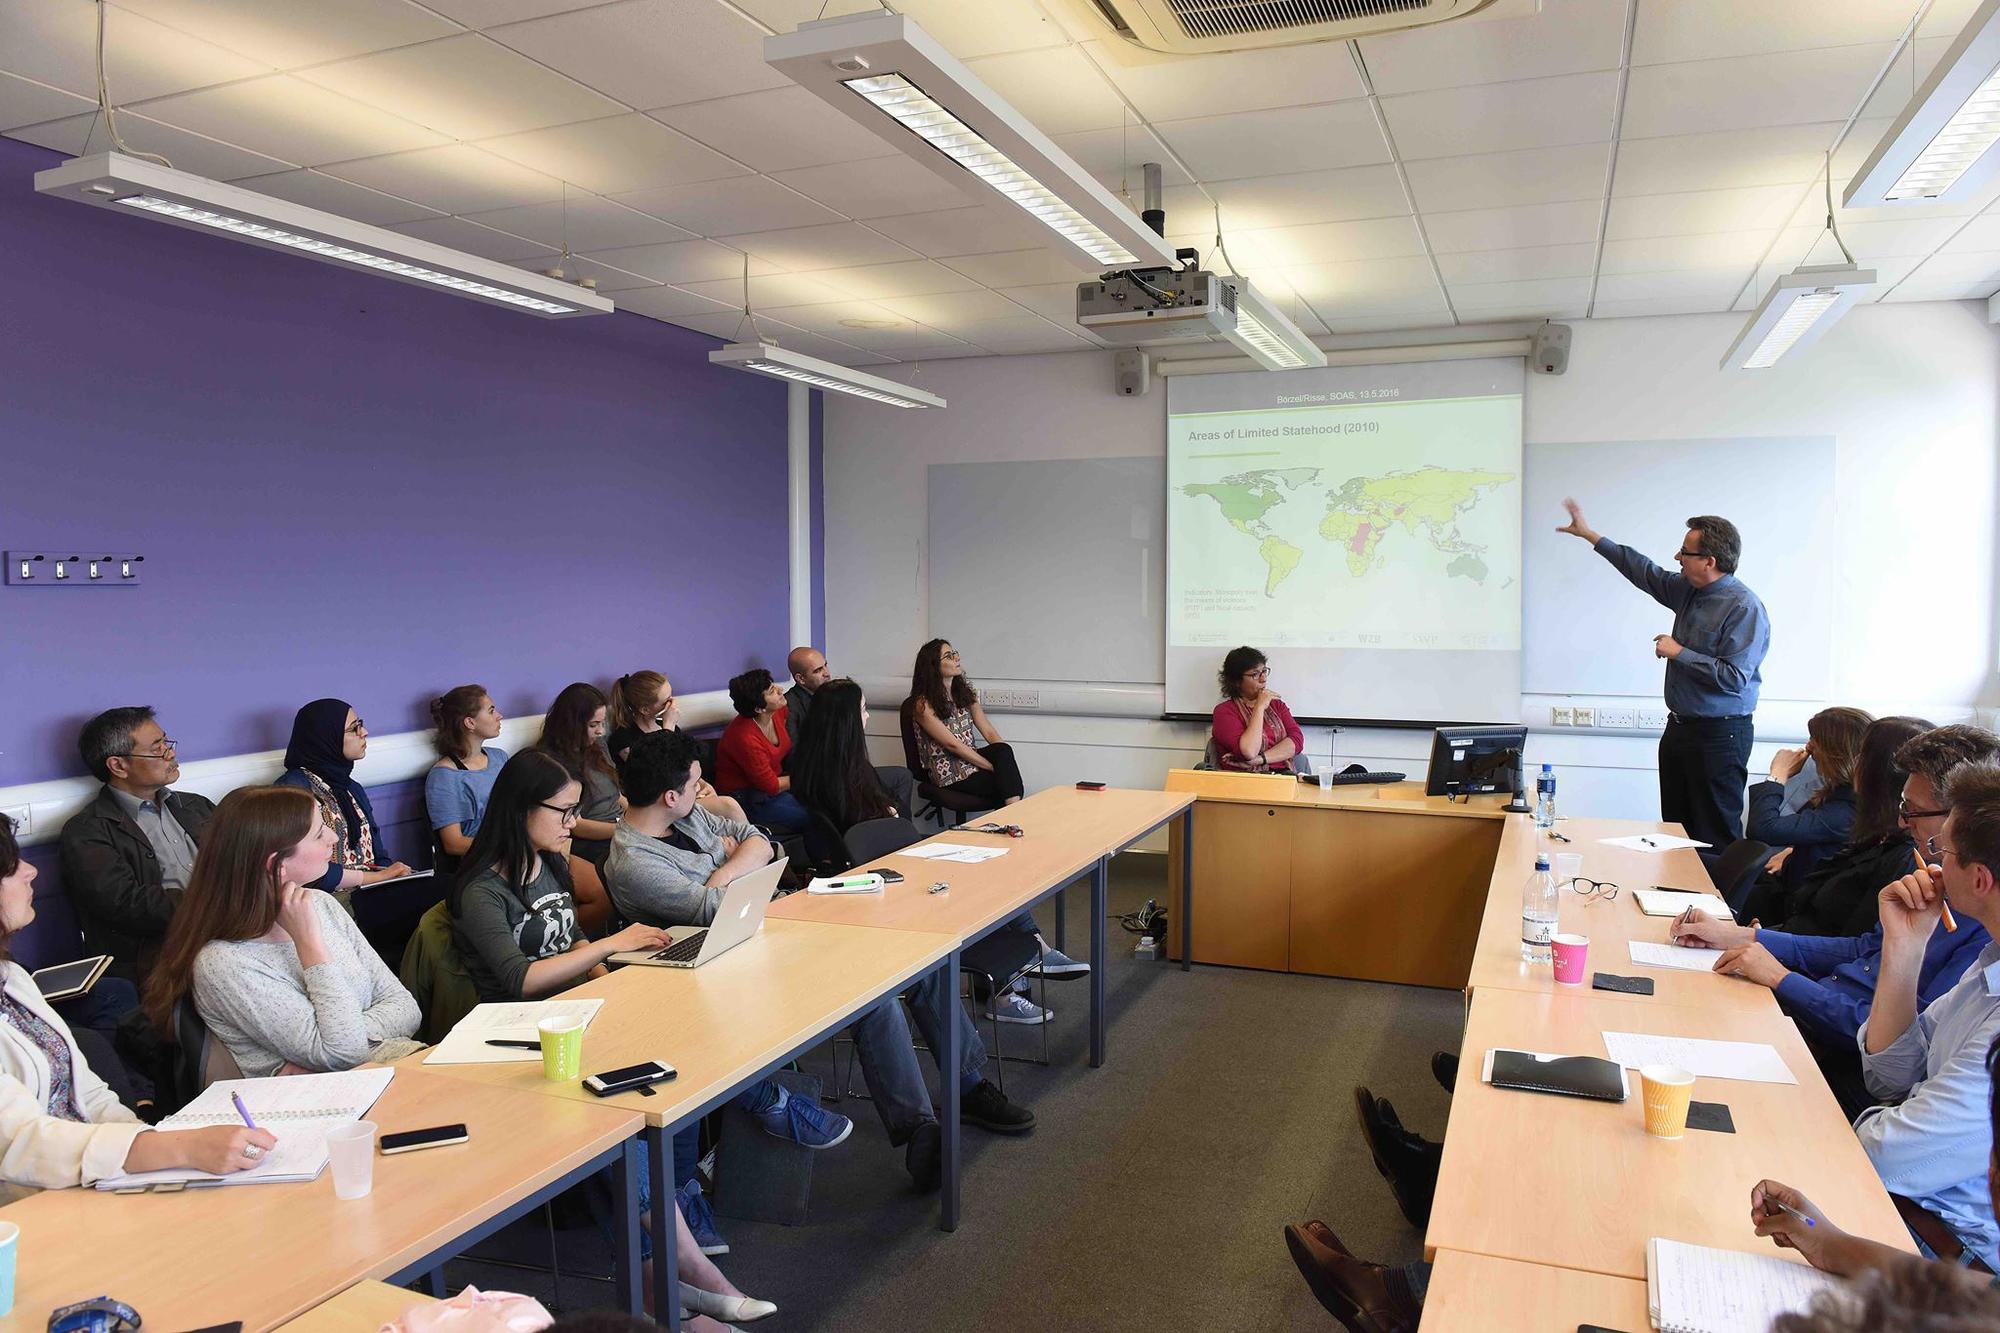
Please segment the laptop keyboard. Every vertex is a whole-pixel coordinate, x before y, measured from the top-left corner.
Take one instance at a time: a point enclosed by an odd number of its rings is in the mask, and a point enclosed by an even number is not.
[[[699,955],[708,932],[705,928],[651,955],[653,961],[666,962],[690,962]]]

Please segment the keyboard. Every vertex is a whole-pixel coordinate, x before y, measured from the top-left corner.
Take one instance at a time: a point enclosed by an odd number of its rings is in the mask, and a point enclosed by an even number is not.
[[[1384,785],[1406,781],[1407,775],[1403,772],[1357,772],[1355,773],[1316,774],[1320,785],[1331,786],[1356,785]]]
[[[708,931],[704,928],[650,955],[655,962],[682,963],[692,962],[699,954]]]

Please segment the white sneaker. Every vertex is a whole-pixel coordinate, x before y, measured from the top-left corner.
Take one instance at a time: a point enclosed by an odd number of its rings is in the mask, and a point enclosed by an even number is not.
[[[1038,1006],[1025,996],[1010,991],[1002,994],[986,1007],[983,1017],[1003,1023],[1031,1025],[1049,1022],[1053,1017],[1053,1010]]]

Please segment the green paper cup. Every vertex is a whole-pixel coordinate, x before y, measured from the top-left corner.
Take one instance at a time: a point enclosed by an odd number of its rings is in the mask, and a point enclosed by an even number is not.
[[[579,1079],[581,1071],[581,1051],[584,1029],[583,1023],[573,1019],[548,1019],[538,1024],[545,1078],[554,1081],[569,1081]]]

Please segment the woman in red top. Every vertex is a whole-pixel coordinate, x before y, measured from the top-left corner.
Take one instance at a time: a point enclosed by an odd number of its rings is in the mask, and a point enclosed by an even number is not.
[[[1301,730],[1281,698],[1268,688],[1269,668],[1265,655],[1246,645],[1229,651],[1218,676],[1224,698],[1212,712],[1212,732],[1220,766],[1229,770],[1288,773],[1293,771],[1293,759],[1302,751],[1304,740]]]
[[[738,716],[727,725],[718,743],[715,782],[718,791],[738,799],[750,821],[783,833],[803,832],[811,823],[807,812],[790,790],[791,780],[782,770],[792,747],[783,693],[768,670],[757,668],[732,678],[727,686]]]

